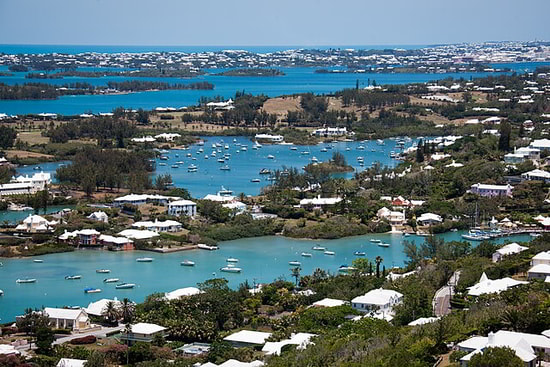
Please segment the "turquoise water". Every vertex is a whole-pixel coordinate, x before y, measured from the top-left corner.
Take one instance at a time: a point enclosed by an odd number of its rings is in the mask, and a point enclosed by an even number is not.
[[[193,285],[216,276],[227,278],[232,288],[247,280],[251,283],[270,282],[281,276],[291,281],[289,261],[297,260],[302,262],[302,275],[311,274],[317,267],[336,273],[341,264],[351,264],[355,251],[365,251],[369,260],[381,255],[387,270],[393,266],[402,266],[405,260],[402,243],[404,238],[421,244],[425,238],[416,236],[404,237],[399,234],[379,234],[332,240],[320,240],[316,241],[291,239],[276,236],[221,242],[219,251],[193,250],[169,254],[159,254],[139,251],[118,253],[94,250],[80,250],[75,252],[42,256],[44,263],[34,263],[32,258],[14,259],[2,259],[4,266],[0,268],[0,287],[5,293],[0,299],[0,322],[8,322],[24,311],[26,307],[86,306],[91,302],[104,298],[127,297],[136,302],[142,302],[148,294],[158,292],[166,292]],[[230,257],[238,258],[242,273],[238,274],[221,273],[219,269],[226,264],[225,259]],[[116,277],[126,282],[137,283],[136,288],[128,290],[116,290],[114,284],[105,284],[101,281],[107,277]],[[329,256],[310,248],[317,243],[335,252],[335,256]],[[15,284],[16,278],[31,277],[38,279],[35,284]],[[392,244],[389,248],[382,248],[368,241],[373,237]],[[530,236],[517,236],[499,240],[499,244],[508,241],[528,241]],[[84,294],[85,287],[97,287],[103,289],[101,294]],[[442,234],[445,240],[460,240],[460,232]],[[145,256],[154,257],[153,263],[137,263],[136,258]],[[196,262],[196,267],[179,266],[185,258]],[[67,275],[81,274],[83,279],[70,281],[63,279]],[[110,274],[98,274],[94,271],[100,268],[112,269]],[[312,258],[304,258],[299,255],[304,251],[313,252]]]
[[[348,164],[352,165],[356,171],[361,171],[371,166],[373,162],[377,161],[381,162],[382,166],[394,167],[400,162],[389,157],[391,151],[398,151],[394,140],[386,140],[383,146],[377,145],[375,141],[359,142],[345,142],[331,143],[334,147],[326,152],[320,150],[330,144],[321,144],[310,146],[296,146],[297,150],[290,150],[291,146],[285,145],[270,145],[266,144],[256,150],[252,149],[253,144],[247,137],[215,137],[207,138],[203,137],[206,141],[203,147],[204,152],[199,153],[200,146],[196,145],[191,146],[189,150],[173,150],[162,155],[169,157],[167,161],[157,160],[155,175],[167,173],[171,175],[175,186],[187,188],[193,197],[202,197],[207,194],[217,192],[222,185],[236,194],[243,192],[248,195],[256,195],[260,193],[261,187],[269,185],[266,175],[259,175],[259,171],[263,168],[273,170],[285,167],[295,167],[300,169],[310,163],[312,158],[316,157],[320,162],[330,160],[334,151],[338,151],[345,156]],[[212,144],[222,141],[228,145],[230,149],[218,148],[222,151],[215,157],[210,156],[213,149]],[[219,163],[218,159],[226,153],[230,153],[232,157],[224,163]],[[187,168],[191,163],[199,167],[198,172],[188,172]],[[360,166],[357,160],[359,156],[364,157],[364,167]],[[222,165],[228,165],[231,170],[227,171],[219,170]],[[247,151],[237,152],[243,144],[248,146]],[[178,168],[170,167],[178,161],[184,161]],[[343,175],[347,178],[353,177],[354,171]],[[258,183],[249,182],[254,178],[258,178],[262,181]],[[415,140],[406,143],[405,147],[411,146]],[[270,154],[275,159],[267,159]],[[364,150],[356,149],[362,145]],[[191,153],[192,157],[187,157],[187,153]],[[302,154],[305,150],[310,154]],[[205,160],[205,154],[210,157]],[[161,163],[167,164],[161,167]]]
[[[361,87],[367,86],[369,79],[380,84],[393,84],[420,83],[452,77],[469,79],[488,76],[492,73],[463,73],[429,74],[408,73],[398,74],[389,73],[371,74],[348,74],[344,73],[328,74],[315,74],[315,68],[281,68],[287,75],[275,77],[240,77],[205,75],[190,79],[166,78],[140,78],[140,80],[160,81],[171,83],[189,83],[207,80],[215,85],[214,90],[172,90],[113,95],[64,96],[56,100],[34,100],[0,101],[0,113],[15,114],[35,114],[45,112],[67,115],[75,115],[87,112],[97,113],[111,111],[117,107],[153,109],[157,107],[177,107],[196,105],[201,96],[212,97],[220,95],[226,98],[234,97],[237,90],[255,94],[264,94],[271,97],[310,92],[318,94],[325,94],[348,88],[354,88],[358,79]],[[94,85],[104,85],[111,80],[122,81],[132,79],[124,77],[79,78],[75,77],[50,80],[33,80],[24,78],[25,73],[14,73],[14,76],[0,77],[0,82],[11,85],[34,81],[56,85],[75,82],[85,82]],[[544,63],[524,63],[520,64],[503,64],[521,72],[532,69]],[[211,71],[218,72],[222,69]]]
[[[70,161],[59,161],[57,162],[47,162],[41,163],[34,165],[29,165],[17,167],[16,171],[18,175],[26,175],[31,176],[36,173],[43,172],[51,174],[52,182],[57,183],[58,182],[55,176],[56,169],[63,165],[70,164]]]
[[[34,214],[34,211],[30,210],[31,211],[0,211],[0,223],[7,222],[11,224],[18,223],[30,215],[28,214]],[[75,206],[69,205],[63,206],[49,206],[46,211],[46,214],[42,209],[39,211],[39,215],[55,213],[65,208],[72,208]]]

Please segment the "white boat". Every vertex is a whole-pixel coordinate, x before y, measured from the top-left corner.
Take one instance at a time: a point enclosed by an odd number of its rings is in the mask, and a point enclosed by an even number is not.
[[[210,251],[217,250],[220,248],[217,246],[212,246],[205,244],[198,244],[197,247],[199,249],[208,250]]]
[[[220,163],[224,163],[225,161],[225,159],[223,158],[219,158],[217,161]]]
[[[390,244],[389,243],[385,243],[382,242],[378,243],[378,246],[381,247],[390,247]]]
[[[346,273],[351,272],[355,270],[356,270],[356,268],[351,266],[343,265],[339,267],[339,272]]]
[[[110,273],[110,270],[108,269],[98,269],[97,268],[96,273]]]
[[[270,154],[270,155],[267,156],[267,159],[275,159],[275,156],[274,156]]]
[[[267,174],[271,174],[271,171],[269,169],[265,168],[264,168],[260,170],[259,173],[261,175]]]
[[[105,283],[115,283],[119,282],[120,279],[118,278],[107,278],[102,281]]]
[[[170,166],[172,167],[170,168],[175,168],[175,169],[179,168],[179,165],[175,164]]]
[[[195,172],[199,169],[198,168],[196,165],[192,164],[188,166],[188,172]]]
[[[22,279],[18,279],[17,278],[16,283],[20,284],[29,283],[35,283],[36,281],[36,279],[34,278],[26,278]]]
[[[181,266],[188,266],[190,267],[195,266],[195,262],[194,262],[190,260],[185,260],[180,263]]]
[[[241,150],[243,151],[247,151],[247,146],[241,146]]]
[[[330,256],[335,255],[335,252],[331,251],[326,250],[328,251],[324,251],[324,254],[327,255],[332,255]]]
[[[318,160],[314,155],[311,159],[311,162],[316,163],[318,162]]]
[[[100,293],[102,289],[96,288],[91,287],[89,288],[84,289],[84,293]]]
[[[4,295],[4,291],[0,289],[0,296],[3,296]]]
[[[137,257],[136,262],[151,262],[155,259],[148,257],[144,257],[142,258],[138,258]]]
[[[43,260],[41,259],[34,259],[33,262],[38,263],[43,263]]]
[[[69,275],[64,277],[66,278],[64,279],[69,280],[76,280],[81,279],[81,275]]]
[[[357,150],[365,150],[365,147],[362,145],[361,145],[357,147]]]
[[[361,251],[358,251],[354,252],[354,255],[357,256],[365,256],[366,254],[366,253]]]
[[[166,166],[166,164],[164,163],[159,163],[159,166]]]
[[[302,151],[301,154],[304,155],[308,155],[311,153],[308,151]]]
[[[231,263],[235,263],[239,262],[239,260],[235,258],[228,258],[227,257],[226,262]]]
[[[117,289],[130,289],[135,287],[135,284],[131,283],[120,283],[122,284],[118,284],[114,287]]]
[[[301,266],[301,262],[297,261],[289,261],[288,265],[289,264],[290,265],[297,266]]]
[[[319,152],[325,152],[329,151],[325,148],[323,148],[319,150],[321,151]]]
[[[228,266],[220,268],[220,271],[224,272],[235,273],[240,273],[242,269],[237,267],[233,267]]]
[[[229,149],[229,145],[226,144],[224,147],[224,149]]]
[[[370,239],[370,242],[375,243],[379,243],[382,241],[378,239]]]
[[[380,139],[377,139],[377,144],[380,145],[385,145],[384,141]]]
[[[308,252],[302,252],[301,255],[303,257],[312,257],[312,254]]]
[[[229,166],[227,165],[223,165],[225,166],[220,167],[220,170],[226,171],[230,171],[231,170]]]
[[[325,251],[326,249],[325,247],[319,246],[314,246],[313,245],[312,250],[319,251]]]
[[[255,179],[251,179],[250,182],[254,183],[258,183],[262,181],[258,178],[253,178]]]
[[[224,186],[222,186],[220,191],[218,191],[218,195],[223,196],[232,195],[234,191],[227,189],[226,190]]]

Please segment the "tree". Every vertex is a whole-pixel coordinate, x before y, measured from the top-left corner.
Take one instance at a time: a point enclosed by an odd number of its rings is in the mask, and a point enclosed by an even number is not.
[[[141,108],[137,111],[136,121],[141,124],[147,124],[150,122],[149,117],[149,112],[146,111]]]
[[[295,278],[295,284],[298,285],[300,277],[301,268],[298,266],[291,268],[291,276]]]
[[[87,362],[83,365],[86,367],[106,367],[105,354],[99,351],[92,351],[87,358]]]
[[[117,307],[117,306],[114,301],[109,301],[102,312],[102,316],[104,316],[109,323],[116,323],[117,321],[120,317],[120,311]]]
[[[50,327],[42,326],[37,329],[36,334],[36,341],[37,351],[39,354],[50,355],[52,354],[52,344],[54,341],[54,333]]]
[[[31,341],[30,345],[32,346],[32,337],[36,335],[38,329],[43,328],[47,328],[49,325],[49,318],[46,316],[38,309],[34,310],[30,308],[27,308],[24,315],[16,320],[16,324],[18,329],[26,334],[31,336],[30,342]]]
[[[124,323],[128,323],[132,322],[135,311],[135,304],[128,299],[129,298],[124,298],[121,303],[119,309],[120,307],[120,312]]]
[[[12,147],[14,143],[17,136],[15,129],[5,126],[0,126],[0,148],[2,149],[6,149]]]
[[[346,167],[347,165],[346,159],[344,155],[341,152],[335,151],[332,156],[332,160],[331,158],[333,164],[340,167]]]
[[[511,126],[509,122],[505,121],[503,121],[500,125],[499,149],[501,151],[509,151],[510,147]]]
[[[379,278],[380,276],[380,264],[382,263],[383,259],[382,257],[378,256],[375,258],[376,268],[376,277]]]
[[[369,268],[370,261],[366,258],[362,257],[364,258],[357,258],[352,261],[352,265],[355,269],[355,273],[360,274],[365,274],[368,272]]]
[[[417,145],[416,156],[416,161],[417,163],[421,163],[425,160],[424,159],[423,143],[422,139],[420,139]]]
[[[493,367],[497,366],[502,367],[520,367],[524,366],[523,361],[518,357],[513,349],[506,347],[488,347],[482,353],[476,354],[471,358],[468,364],[469,367]]]

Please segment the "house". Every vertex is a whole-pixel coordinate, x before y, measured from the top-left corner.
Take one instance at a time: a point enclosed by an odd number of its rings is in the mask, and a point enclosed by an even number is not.
[[[134,241],[128,238],[124,237],[118,237],[107,235],[99,235],[99,242],[105,247],[112,250],[119,251],[129,251],[135,249],[134,245]]]
[[[405,216],[405,212],[393,211],[390,210],[385,207],[379,209],[377,213],[378,218],[387,220],[393,226],[399,226],[404,224],[406,220]]]
[[[13,355],[20,355],[20,352],[14,347],[16,346],[5,344],[0,344],[0,355],[10,356]]]
[[[201,290],[195,287],[185,287],[187,288],[182,288],[175,290],[174,291],[165,293],[165,298],[168,300],[172,300],[179,299],[183,297],[193,296],[198,294],[203,293]]]
[[[85,229],[77,231],[77,236],[78,234],[79,241],[78,241],[80,245],[98,245],[99,243],[98,238],[99,240],[100,233],[94,229]]]
[[[230,359],[218,365],[211,362],[209,362],[202,364],[196,364],[193,366],[198,367],[260,367],[264,366],[264,362],[257,360],[250,362],[241,362],[237,360],[233,359]]]
[[[231,343],[235,347],[256,347],[263,346],[265,343],[267,338],[271,337],[271,333],[254,331],[246,330],[242,330],[232,334],[224,338],[223,340]]]
[[[30,194],[34,194],[38,191],[35,186],[30,183],[8,183],[0,185],[0,197],[5,196],[26,195]]]
[[[164,338],[166,328],[159,325],[154,324],[150,323],[145,323],[141,322],[131,326],[131,330],[128,334],[122,333],[120,336],[121,341],[127,341],[131,345],[137,342],[144,342],[148,343],[152,342],[155,337],[159,335]]]
[[[101,211],[96,211],[98,212],[94,212],[87,217],[87,218],[92,220],[101,222],[106,223],[108,223],[108,216],[105,212]]]
[[[283,142],[284,138],[282,135],[261,134],[256,134],[255,136],[255,140],[260,140],[269,141],[274,143]]]
[[[73,309],[53,308],[45,307],[43,313],[49,318],[50,324],[53,328],[60,329],[69,329],[75,331],[81,331],[90,328],[90,321],[87,313],[82,309]]]
[[[441,318],[439,317],[421,317],[409,323],[408,326],[416,326],[423,325],[435,322],[439,320]]]
[[[507,163],[514,164],[523,162],[528,159],[533,160],[540,160],[540,149],[529,147],[522,147],[517,149],[515,147],[513,153],[509,153],[504,156],[504,162]]]
[[[324,298],[324,299],[315,302],[310,306],[313,307],[337,307],[348,304],[348,302],[341,300],[328,298]]]
[[[283,347],[287,345],[296,345],[296,349],[301,350],[306,349],[307,345],[311,344],[311,338],[316,337],[316,334],[306,333],[296,333],[291,335],[290,339],[282,340],[278,342],[266,342],[262,350],[266,355],[280,355]]]
[[[138,194],[130,194],[114,199],[115,206],[121,207],[125,204],[129,204],[133,205],[138,206],[148,203],[152,203],[158,205],[167,205],[169,202],[182,199],[179,197],[173,197],[160,195]]]
[[[522,246],[517,243],[510,243],[498,249],[493,253],[492,258],[492,262],[496,262],[500,261],[503,257],[519,253],[528,249],[528,247]]]
[[[185,215],[187,216],[194,217],[197,212],[197,206],[195,202],[188,200],[176,200],[178,201],[173,201],[168,204],[168,215],[177,216]]]
[[[317,198],[309,199],[304,199],[300,200],[300,202],[299,206],[303,208],[314,209],[321,209],[322,207],[330,205],[334,205],[342,201],[342,199],[338,197],[336,198],[321,198],[319,195]]]
[[[162,139],[168,141],[172,141],[177,138],[181,137],[181,135],[177,133],[162,133],[155,136],[156,139]]]
[[[479,296],[484,294],[488,294],[499,293],[513,287],[524,284],[526,284],[529,282],[522,281],[518,281],[508,277],[500,279],[493,280],[489,279],[485,273],[483,273],[478,283],[468,288],[468,294],[472,296]]]
[[[341,136],[351,135],[355,134],[352,132],[348,132],[346,127],[338,128],[339,127],[333,128],[329,127],[327,128],[323,128],[317,129],[312,132],[312,135],[314,135],[317,137],[332,137]]]
[[[122,303],[115,297],[114,299],[102,299],[95,302],[90,302],[89,305],[83,310],[89,315],[96,316],[100,317],[103,316],[105,309],[106,311],[107,305],[108,303],[113,302],[113,303],[117,308],[121,306]]]
[[[427,225],[440,224],[443,220],[441,216],[436,214],[430,213],[425,213],[416,218],[416,222],[421,225]]]
[[[237,214],[240,214],[246,211],[247,205],[239,201],[232,201],[234,202],[226,203],[222,204],[223,207],[229,209],[233,212]]]
[[[546,183],[550,183],[550,172],[541,170],[540,169],[537,169],[527,172],[521,174],[521,177],[526,180],[535,180],[542,181]]]
[[[495,197],[504,196],[511,197],[513,188],[510,184],[504,185],[498,185],[484,184],[478,183],[472,185],[470,191],[475,194],[486,197]]]
[[[150,231],[159,232],[177,232],[181,231],[182,227],[181,223],[176,221],[170,220],[161,221],[155,220],[155,222],[149,221],[142,221],[133,223],[131,227],[139,229],[142,228],[146,229]]]
[[[403,299],[403,294],[393,290],[381,289],[382,288],[372,290],[361,296],[356,297],[351,300],[351,304],[353,308],[361,312],[372,312],[380,314],[392,314],[392,310],[395,305],[402,303]]]
[[[157,232],[146,230],[142,230],[128,229],[122,231],[118,233],[118,235],[129,238],[135,240],[145,240],[160,236]]]
[[[550,276],[550,265],[549,265],[545,263],[540,263],[540,264],[532,266],[527,272],[529,281],[530,280],[534,280],[535,279],[542,280],[546,280],[546,276]]]
[[[531,260],[531,266],[535,266],[541,264],[543,264],[550,265],[550,251],[546,251],[536,254]]]
[[[550,150],[550,139],[536,139],[528,145],[531,148],[538,149],[541,151],[546,150]]]
[[[87,360],[74,359],[70,358],[61,358],[57,364],[56,367],[83,367],[87,364]]]
[[[53,231],[53,227],[58,223],[55,221],[49,221],[42,217],[38,215],[29,215],[23,222],[16,227],[16,230],[25,232],[30,233]]]
[[[537,353],[542,352],[546,354],[550,353],[550,339],[543,335],[531,334],[508,331],[501,330],[494,333],[489,333],[487,337],[479,336],[475,336],[470,338],[465,341],[458,343],[458,350],[469,353],[460,360],[461,367],[467,366],[469,361],[474,354],[483,352],[487,347],[508,347],[514,350],[517,356],[522,359],[526,366],[531,367],[536,367]]]
[[[41,171],[40,173],[36,173],[29,177],[28,175],[23,176],[21,175],[17,177],[12,178],[10,182],[12,183],[27,184],[31,184],[34,188],[35,191],[40,191],[45,189],[47,185],[50,185],[52,181],[50,173],[45,173]]]

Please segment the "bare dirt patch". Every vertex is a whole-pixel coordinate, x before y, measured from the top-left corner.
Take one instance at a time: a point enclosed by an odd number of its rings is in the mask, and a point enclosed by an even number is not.
[[[52,155],[45,154],[33,152],[21,150],[9,150],[5,152],[6,154],[7,159],[18,158],[22,159],[27,158],[41,158],[52,159],[55,157]]]

